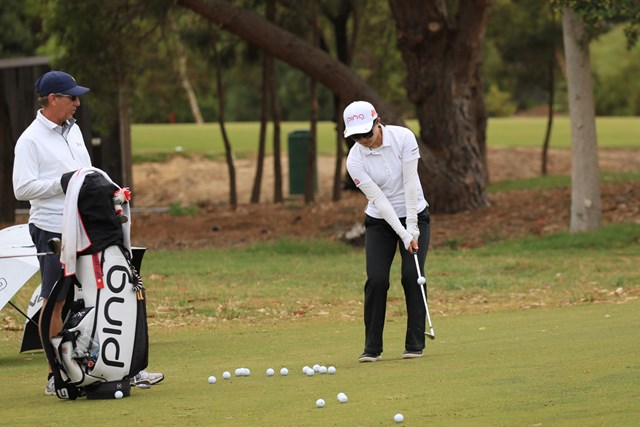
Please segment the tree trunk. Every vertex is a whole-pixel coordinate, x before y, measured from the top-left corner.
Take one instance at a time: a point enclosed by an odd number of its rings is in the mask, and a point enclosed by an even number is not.
[[[169,22],[174,36],[174,40],[176,47],[176,62],[178,70],[180,82],[185,92],[196,124],[202,125],[204,122],[198,102],[197,97],[189,79],[187,69],[187,57],[186,50],[179,34],[179,30],[174,18],[169,14]]]
[[[480,208],[489,205],[486,194],[487,176],[485,136],[486,118],[482,89],[481,72],[482,45],[488,18],[490,1],[460,0],[456,23],[450,23],[444,1],[406,0],[402,2],[391,0],[389,2],[396,23],[398,43],[407,71],[406,87],[409,99],[415,106],[420,128],[419,138],[423,164],[420,170],[421,181],[430,204],[435,212],[449,213]]]
[[[261,188],[264,165],[267,126],[268,118],[268,95],[269,91],[268,86],[267,53],[263,51],[262,77],[261,98],[260,121],[260,125],[258,151],[257,157],[256,172],[254,180],[251,198],[251,203],[255,204],[259,203],[260,199]]]
[[[481,75],[482,45],[489,12],[490,0],[460,0],[455,22],[449,24],[444,0],[389,0],[396,21],[398,41],[407,70],[407,89],[421,127],[419,136],[422,159],[419,169],[422,184],[434,212],[450,213],[484,207],[488,204],[486,192],[487,176],[485,137],[486,113],[484,106]],[[175,0],[178,5],[190,9],[254,45],[261,48],[320,82],[347,102],[360,99],[373,103],[385,122],[403,124],[396,111],[348,67],[326,53],[292,34],[270,23],[255,13],[238,8],[224,0]]]
[[[15,222],[15,218],[16,200],[13,191],[12,177],[14,153],[14,141],[12,141],[11,119],[6,101],[4,96],[0,96],[0,148],[2,149],[1,158],[0,185],[0,194],[2,202],[0,205],[0,223],[10,223]]]
[[[307,155],[305,179],[305,187],[304,196],[305,204],[313,203],[315,198],[315,185],[316,169],[317,165],[316,158],[317,124],[318,112],[317,81],[312,77],[310,83],[310,133],[309,142],[307,146]],[[309,4],[311,12],[312,26],[312,43],[314,47],[318,47],[319,37],[319,33],[318,26],[316,0],[309,0]]]
[[[216,82],[218,94],[219,108],[219,115],[218,119],[222,136],[225,149],[225,154],[229,175],[229,203],[234,210],[238,205],[237,198],[237,193],[236,176],[232,150],[226,130],[225,125],[225,103],[224,88],[222,80],[222,69],[219,52],[217,46],[217,41],[215,37],[215,32],[210,28],[211,39],[215,58]]]
[[[364,99],[374,104],[379,113],[383,114],[389,121],[395,122],[399,121],[399,117],[389,104],[384,100],[364,81],[349,68],[310,43],[279,27],[269,22],[255,12],[239,8],[224,0],[175,0],[176,4],[191,10],[225,30],[237,35],[249,43],[266,51],[275,57],[302,71],[310,77],[322,84],[334,93],[341,94],[345,100]]]
[[[569,105],[572,134],[572,185],[570,227],[571,232],[589,231],[599,228],[601,221],[601,201],[599,181],[598,151],[596,133],[592,75],[590,61],[588,39],[583,23],[579,16],[571,8],[563,8],[563,37],[567,70]]]
[[[133,191],[132,171],[131,146],[131,131],[129,106],[129,101],[130,97],[129,92],[128,85],[121,80],[118,91],[118,101],[119,129],[121,167],[122,175],[122,182],[117,184],[123,187],[128,187]]]
[[[554,68],[555,69],[554,59],[550,57],[549,64],[548,101],[548,107],[547,124],[545,136],[543,143],[542,157],[541,162],[541,175],[546,177],[547,173],[548,157],[548,152],[553,121],[554,112],[555,78]]]
[[[278,101],[277,90],[277,81],[274,57],[265,51],[269,97],[273,122],[273,141],[274,195],[274,203],[280,203],[284,201],[281,159],[281,112],[280,105]],[[275,0],[268,0],[266,8],[266,18],[271,22],[275,21]]]

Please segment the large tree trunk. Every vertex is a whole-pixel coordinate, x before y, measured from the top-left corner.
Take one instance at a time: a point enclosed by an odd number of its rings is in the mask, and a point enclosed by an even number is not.
[[[570,8],[563,8],[563,34],[567,71],[570,118],[572,133],[572,185],[570,231],[574,232],[594,230],[600,226],[601,220],[601,201],[599,181],[599,171],[592,75],[591,70],[588,39],[583,23],[579,16]]]
[[[406,0],[401,2],[389,0],[397,25],[398,40],[407,69],[407,87],[410,100],[414,103],[421,129],[420,133],[422,161],[420,165],[421,180],[434,212],[455,212],[480,208],[488,205],[486,193],[487,173],[485,140],[486,112],[484,107],[481,74],[481,61],[482,45],[489,12],[489,0],[459,0],[459,12],[453,25],[448,22],[444,0]],[[253,12],[238,8],[224,0],[175,0],[178,5],[190,9],[226,30],[261,48],[320,82],[347,102],[362,99],[373,103],[387,123],[402,123],[396,112],[370,87],[349,68],[318,48],[269,22]]]
[[[410,99],[416,108],[416,113],[420,126],[420,140],[423,166],[420,170],[421,180],[431,207],[438,212],[454,212],[479,208],[487,206],[486,188],[487,180],[485,135],[483,130],[486,125],[486,114],[482,95],[481,64],[482,45],[489,12],[489,1],[460,0],[456,22],[449,22],[444,1],[407,0],[401,2],[390,0],[389,4],[396,22],[398,42],[407,70],[406,88]]]

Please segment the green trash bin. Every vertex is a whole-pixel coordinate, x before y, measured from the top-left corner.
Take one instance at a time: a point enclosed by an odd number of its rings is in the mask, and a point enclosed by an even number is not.
[[[310,140],[310,132],[306,130],[296,130],[288,134],[288,150],[289,172],[289,191],[290,195],[300,195],[305,193],[305,187],[307,167],[307,153]],[[316,161],[315,181],[314,189],[317,194],[318,191],[317,159]]]

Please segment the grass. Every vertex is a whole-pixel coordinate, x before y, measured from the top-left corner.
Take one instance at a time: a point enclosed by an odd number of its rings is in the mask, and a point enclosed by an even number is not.
[[[200,126],[193,124],[133,124],[132,129],[132,140],[134,161],[154,160],[160,161],[171,155],[179,154],[186,155],[197,153],[216,159],[224,159],[224,148],[220,130],[218,124],[208,123]],[[546,127],[546,118],[491,118],[488,125],[487,136],[488,145],[494,147],[541,147]],[[601,148],[640,148],[640,117],[599,117],[597,121],[598,143]],[[236,157],[249,157],[258,151],[259,122],[233,122],[225,125]],[[335,155],[336,151],[335,123],[321,121],[318,125],[318,155]],[[570,148],[571,144],[569,117],[557,117],[554,122],[551,144],[552,148]],[[283,152],[287,151],[288,144],[287,135],[294,130],[309,130],[309,122],[283,122],[281,131]],[[272,127],[269,126],[267,135],[267,153],[272,154]],[[419,129],[417,121],[411,120],[406,123],[416,133]]]
[[[0,339],[0,367],[3,373],[0,418],[9,425],[60,425],[73,417],[73,423],[165,425],[359,426],[392,425],[394,413],[403,412],[406,425],[633,425],[640,417],[636,391],[640,376],[640,341],[636,339],[640,286],[637,260],[640,253],[640,225],[626,224],[605,227],[595,233],[561,234],[497,243],[471,250],[432,250],[427,261],[431,308],[437,337],[422,360],[402,361],[405,315],[398,265],[392,268],[393,283],[389,295],[383,361],[363,366],[355,360],[363,345],[362,297],[364,252],[336,242],[283,240],[244,248],[189,251],[148,251],[141,270],[147,287],[151,339],[150,368],[167,374],[165,382],[146,391],[134,389],[131,397],[123,400],[62,402],[43,395],[44,361],[42,354],[18,355],[21,331],[4,331]],[[301,367],[317,363],[337,366],[336,375],[303,376]],[[223,370],[232,372],[240,366],[252,369],[251,377],[221,380]],[[266,367],[290,369],[290,376],[265,377]],[[25,307],[31,289],[24,289],[14,301]],[[347,393],[350,402],[342,405],[335,400],[338,392]],[[328,402],[324,409],[314,408],[318,397]],[[209,374],[218,377],[218,384],[207,384]],[[3,313],[21,321],[12,309]]]
[[[523,179],[509,180],[502,181],[490,184],[488,190],[491,193],[503,192],[534,189],[545,190],[560,188],[570,188],[571,184],[571,177],[566,175],[548,175]],[[640,181],[640,173],[634,172],[616,172],[602,171],[600,174],[600,180],[601,184],[607,184],[629,182],[636,182]]]

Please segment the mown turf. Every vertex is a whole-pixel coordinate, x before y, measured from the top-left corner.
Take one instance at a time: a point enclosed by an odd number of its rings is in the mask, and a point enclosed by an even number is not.
[[[65,425],[72,416],[74,424],[117,425],[354,426],[393,425],[393,415],[398,412],[405,415],[405,425],[633,425],[640,417],[637,388],[640,378],[640,341],[636,338],[640,304],[595,304],[564,308],[435,318],[437,339],[430,344],[423,359],[402,360],[404,320],[395,318],[386,323],[384,360],[371,364],[360,364],[355,360],[361,348],[361,322],[336,319],[304,319],[274,326],[252,326],[250,322],[232,322],[214,327],[158,328],[152,329],[151,368],[163,370],[168,379],[149,390],[133,389],[131,397],[120,400],[63,402],[43,395],[43,355],[18,355],[19,332],[5,333],[0,348],[0,366],[3,372],[1,418],[9,425]],[[317,363],[337,366],[336,375],[304,376],[301,367]],[[251,368],[251,376],[223,381],[221,373],[240,367]],[[263,373],[267,367],[279,368],[289,367],[290,375],[269,377]],[[350,400],[340,405],[335,396],[343,391]],[[322,397],[327,403],[325,408],[317,409],[314,402]],[[216,385],[206,383],[210,374],[218,378]]]

